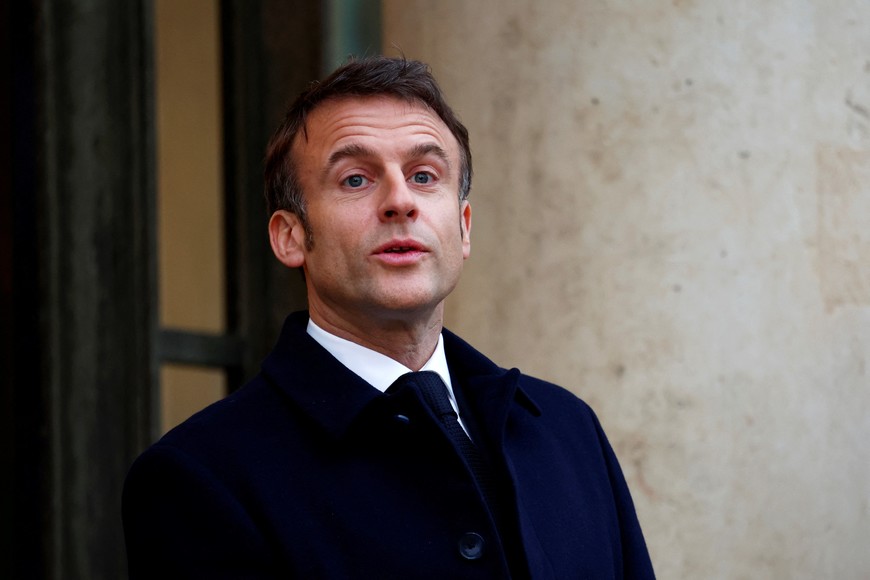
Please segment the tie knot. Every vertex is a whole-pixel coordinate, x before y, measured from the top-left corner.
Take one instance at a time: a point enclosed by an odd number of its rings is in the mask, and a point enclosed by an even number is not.
[[[403,384],[416,389],[421,395],[424,401],[436,415],[440,416],[449,415],[457,416],[450,402],[448,391],[446,385],[438,374],[432,371],[420,371],[418,372],[412,372],[401,376],[393,385],[396,386]]]

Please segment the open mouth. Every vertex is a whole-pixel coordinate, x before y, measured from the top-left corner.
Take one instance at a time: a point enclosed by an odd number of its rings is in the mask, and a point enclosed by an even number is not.
[[[391,256],[391,263],[396,263],[400,259],[407,260],[421,255],[428,252],[427,248],[423,245],[412,239],[395,239],[395,238],[386,242],[374,250],[373,254],[384,256]]]

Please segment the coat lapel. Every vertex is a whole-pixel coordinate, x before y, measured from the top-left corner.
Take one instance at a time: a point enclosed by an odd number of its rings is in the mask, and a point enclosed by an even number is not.
[[[304,311],[291,314],[285,321],[280,338],[275,348],[262,365],[263,374],[296,406],[307,414],[335,439],[341,438],[363,410],[374,400],[385,397],[382,393],[370,385],[342,364],[307,334],[308,313]]]
[[[516,368],[508,370],[501,368],[457,336],[445,329],[444,334],[446,356],[451,370],[455,389],[460,406],[470,410],[478,429],[502,452],[505,424],[514,402],[534,416],[538,416],[542,413],[538,407],[519,385],[520,371]]]

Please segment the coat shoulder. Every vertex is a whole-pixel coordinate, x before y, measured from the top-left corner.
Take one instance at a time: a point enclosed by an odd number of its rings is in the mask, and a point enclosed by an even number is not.
[[[573,421],[590,421],[597,424],[598,420],[592,408],[579,396],[573,392],[557,384],[528,375],[520,374],[518,382],[518,386],[526,395],[532,401],[537,405],[543,415],[563,417]]]
[[[279,393],[259,374],[243,387],[199,411],[167,432],[155,445],[173,447],[188,453],[199,454],[202,450],[224,447],[234,441],[238,444],[242,440],[246,439],[259,430],[268,429],[271,424],[278,420],[279,414],[286,405]]]
[[[565,404],[586,410],[590,409],[586,402],[573,392],[566,388],[551,382],[532,376],[520,373],[519,384],[529,395],[541,400],[541,402],[547,402],[555,404]]]

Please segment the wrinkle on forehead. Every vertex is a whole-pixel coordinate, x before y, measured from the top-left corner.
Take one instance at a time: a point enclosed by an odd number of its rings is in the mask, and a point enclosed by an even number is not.
[[[425,110],[434,115],[441,121],[440,117],[425,103],[421,101],[413,99],[405,99],[397,96],[389,95],[357,96],[348,95],[330,98],[325,100],[303,115],[300,132],[307,143],[308,141],[308,120],[311,116],[325,107],[336,106],[344,103],[356,101],[361,104],[381,101],[390,102],[400,105],[406,105],[405,115],[415,108]]]
[[[436,113],[423,103],[410,102],[388,96],[358,98],[348,97],[327,101],[307,115],[304,143],[297,137],[293,145],[294,155],[311,153],[311,142],[318,142],[327,149],[334,149],[343,140],[374,135],[382,131],[404,131],[409,135],[426,135],[432,137],[438,144],[433,146],[444,152],[450,166],[449,153],[459,154],[459,145],[447,126]],[[339,149],[329,155],[346,156]],[[313,129],[317,134],[310,134]],[[443,156],[433,150],[436,155]]]
[[[374,158],[378,156],[376,151],[364,145],[357,143],[351,143],[339,148],[331,154],[323,171],[327,173],[338,163],[342,160],[348,158]],[[411,158],[421,158],[429,155],[433,155],[437,157],[447,165],[448,169],[452,169],[453,165],[450,161],[448,153],[440,146],[434,143],[419,143],[405,152],[405,156]]]
[[[334,122],[339,123],[347,117],[353,118],[358,117],[365,118],[376,115],[367,115],[366,112],[374,108],[381,109],[384,105],[391,106],[394,110],[394,117],[399,118],[415,116],[420,124],[428,125],[433,129],[440,133],[442,129],[447,133],[452,135],[444,122],[432,109],[422,102],[405,100],[397,97],[386,96],[359,97],[347,96],[327,100],[308,113],[303,124],[303,132],[306,143],[309,139],[310,124],[312,120],[329,114],[332,110],[349,105],[357,105],[348,108],[345,114]]]

